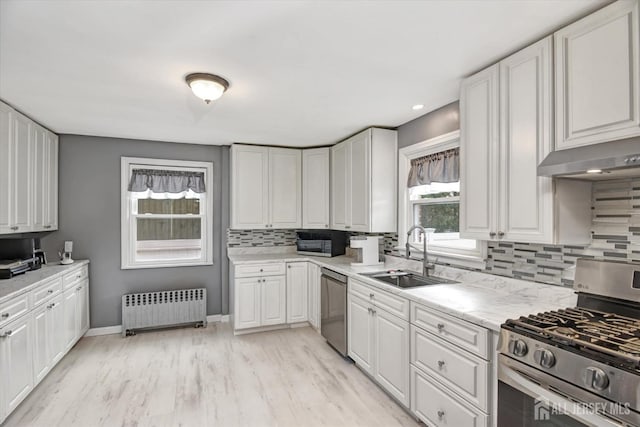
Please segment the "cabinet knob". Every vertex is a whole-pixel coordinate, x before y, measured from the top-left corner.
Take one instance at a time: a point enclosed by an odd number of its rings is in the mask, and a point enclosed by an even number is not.
[[[369,296],[370,298],[374,298],[375,295],[372,293],[370,293]]]
[[[10,227],[12,231],[13,229],[14,231],[19,229],[19,227],[17,226],[14,226]]]
[[[438,330],[441,331],[445,328],[445,324],[441,323],[438,323],[437,326]]]
[[[0,317],[2,317],[4,319],[8,318],[10,315],[10,313],[3,313]]]
[[[491,237],[495,237],[496,235],[496,233],[494,232],[490,232],[489,235]]]
[[[49,229],[53,226],[49,225],[45,225],[44,227],[45,229]]]
[[[288,265],[287,268],[290,269],[291,269],[291,265]]]
[[[445,361],[441,360],[440,360],[437,362],[438,364],[439,369],[442,369],[445,365]]]
[[[349,229],[351,227],[347,225],[347,226],[344,227],[347,229]]]
[[[55,291],[51,289],[50,289],[46,292],[49,294],[51,294]]]
[[[437,415],[439,420],[442,420],[444,418],[445,412],[442,410],[438,410]]]
[[[76,290],[79,291],[83,288],[81,287],[77,287]]]
[[[330,226],[327,224],[325,224],[325,228],[328,228]]]
[[[504,232],[500,231],[498,233],[498,237],[502,237],[506,234]]]
[[[9,330],[4,333],[5,334],[0,335],[0,338],[4,338],[9,337],[12,335],[12,330]]]
[[[260,269],[260,272],[263,272],[263,269]]]

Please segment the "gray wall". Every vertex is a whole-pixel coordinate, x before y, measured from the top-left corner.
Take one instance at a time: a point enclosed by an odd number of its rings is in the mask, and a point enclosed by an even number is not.
[[[228,314],[228,263],[226,253],[226,231],[229,219],[229,147],[224,147],[70,135],[61,135],[60,140],[59,163],[59,230],[42,239],[42,245],[50,259],[55,259],[65,240],[74,240],[74,259],[90,259],[90,300],[92,328],[121,325],[121,297],[124,293],[200,287],[206,287],[208,296],[208,314]],[[209,161],[214,163],[214,171],[212,195],[214,203],[213,224],[213,266],[125,270],[120,270],[120,156],[146,157],[167,159]]]
[[[401,148],[444,134],[460,129],[459,120],[459,102],[456,101],[417,118],[398,127],[398,147]]]

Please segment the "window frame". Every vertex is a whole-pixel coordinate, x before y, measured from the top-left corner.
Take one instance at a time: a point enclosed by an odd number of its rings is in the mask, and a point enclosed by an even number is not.
[[[456,130],[403,148],[399,150],[398,163],[398,245],[395,249],[401,254],[405,254],[405,247],[407,240],[407,231],[413,223],[415,204],[429,204],[424,202],[410,199],[407,179],[411,166],[411,160],[431,154],[459,147],[460,143],[460,131]],[[486,263],[487,247],[487,241],[476,240],[476,248],[472,250],[451,248],[429,244],[429,254],[431,262],[436,259],[440,262],[454,264],[472,268],[484,268]],[[410,243],[412,251],[422,252],[422,244]],[[454,201],[460,201],[460,197],[437,199],[442,203]]]
[[[174,267],[200,266],[213,265],[213,197],[211,193],[213,176],[213,162],[207,162],[148,158],[122,156],[121,161],[121,269],[169,268]],[[191,215],[184,215],[192,218],[197,217],[201,218],[201,231],[203,256],[197,260],[178,260],[172,259],[166,260],[145,262],[135,261],[135,256],[137,239],[135,237],[136,227],[131,224],[140,216],[145,215],[133,214],[131,210],[132,206],[128,188],[132,170],[137,168],[172,170],[183,170],[204,172],[205,178],[206,193],[204,193],[204,203],[200,203],[201,214],[197,216]]]

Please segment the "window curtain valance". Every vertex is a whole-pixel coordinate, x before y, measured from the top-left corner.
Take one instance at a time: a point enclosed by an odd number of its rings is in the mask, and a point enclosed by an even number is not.
[[[196,193],[205,193],[205,179],[204,172],[176,171],[159,170],[151,169],[133,169],[128,188],[129,192],[143,192],[149,190],[155,193],[181,193],[190,190]]]
[[[448,150],[421,157],[411,160],[411,166],[408,178],[407,187],[412,187],[431,184],[432,182],[447,183],[455,182],[459,181],[459,148],[455,148]]]

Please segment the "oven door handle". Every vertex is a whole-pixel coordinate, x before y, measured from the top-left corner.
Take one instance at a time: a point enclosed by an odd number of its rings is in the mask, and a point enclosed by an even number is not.
[[[540,399],[557,408],[571,408],[575,406],[575,403],[543,387],[528,379],[513,368],[507,367],[502,362],[499,366],[499,381],[509,385],[527,395],[535,399]],[[588,426],[595,427],[611,426],[619,427],[622,425],[613,420],[596,413],[573,413],[563,412],[562,414],[570,417]]]

